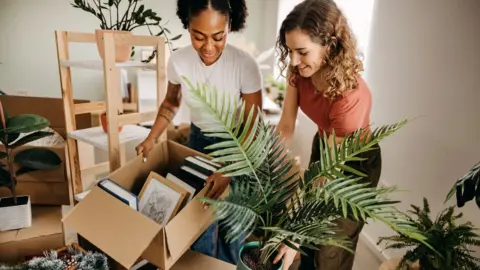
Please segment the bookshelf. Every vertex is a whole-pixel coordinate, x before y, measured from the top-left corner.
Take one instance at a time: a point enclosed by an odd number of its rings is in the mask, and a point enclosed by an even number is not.
[[[134,140],[140,140],[145,138],[150,131],[146,128],[139,126],[139,123],[155,120],[156,111],[124,113],[124,111],[131,111],[129,104],[123,104],[120,88],[120,70],[124,68],[137,68],[156,72],[156,98],[158,108],[165,95],[167,86],[166,75],[166,66],[168,54],[164,37],[136,35],[128,36],[105,32],[99,42],[103,42],[103,59],[70,59],[69,52],[71,43],[89,43],[97,47],[97,39],[95,33],[85,33],[57,30],[55,36],[62,98],[66,121],[69,176],[71,204],[75,204],[74,196],[84,190],[82,179],[92,177],[92,174],[117,170],[125,161],[125,144]],[[84,69],[97,70],[103,73],[105,100],[79,104],[73,104],[74,94],[71,75],[74,69]],[[126,44],[133,47],[138,46],[151,47],[157,49],[156,63],[145,63],[138,61],[115,62],[115,46]],[[107,125],[107,133],[99,126],[86,129],[77,129],[75,121],[75,115],[88,113],[93,114],[106,113]],[[89,157],[85,158],[85,154],[79,153],[89,147],[102,149],[108,152],[108,161],[100,164],[94,164],[91,159],[94,158],[92,150]],[[159,138],[159,142],[166,139],[166,132]],[[124,126],[120,133],[118,126]]]

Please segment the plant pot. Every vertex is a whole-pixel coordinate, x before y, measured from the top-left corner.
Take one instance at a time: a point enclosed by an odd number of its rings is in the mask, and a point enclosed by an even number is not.
[[[392,258],[382,263],[378,269],[379,270],[394,270],[398,269],[398,267],[402,258]],[[406,269],[410,270],[420,270],[420,266],[418,262],[417,262],[411,266]]]
[[[0,231],[14,230],[19,229],[30,227],[32,223],[32,219],[31,204],[30,196],[17,196],[17,204],[14,203],[13,197],[8,197],[0,198]]]
[[[107,127],[108,123],[106,113],[104,113],[100,115],[101,125],[105,133],[108,133],[108,129]],[[119,132],[121,132],[123,128],[123,126],[119,126],[118,129]]]
[[[102,34],[105,33],[111,33],[127,37],[132,36],[132,33],[128,31],[113,30],[109,30],[97,29],[95,32],[97,46],[98,52],[102,60],[104,59],[104,52],[103,54],[104,47],[102,38]],[[115,61],[118,62],[124,62],[129,60],[132,50],[132,46],[130,45],[115,45]]]
[[[243,244],[239,252],[239,258],[236,269],[239,270],[250,270],[252,269],[248,267],[248,263],[244,262],[244,253],[249,251],[250,250],[258,249],[259,247],[259,242],[257,241],[252,241],[254,242],[250,242]],[[281,270],[283,265],[283,260],[279,263],[278,263],[272,267],[272,270]]]

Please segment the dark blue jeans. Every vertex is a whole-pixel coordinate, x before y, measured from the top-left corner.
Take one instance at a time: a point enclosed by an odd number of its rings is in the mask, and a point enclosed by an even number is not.
[[[218,259],[236,265],[239,257],[239,252],[243,243],[239,240],[232,242],[225,241],[226,229],[219,225],[218,222],[214,222],[191,246],[191,249],[201,253]],[[189,148],[208,155],[208,151],[203,148],[216,143],[221,142],[221,139],[208,137],[204,136],[199,128],[192,124],[191,126],[189,142]]]

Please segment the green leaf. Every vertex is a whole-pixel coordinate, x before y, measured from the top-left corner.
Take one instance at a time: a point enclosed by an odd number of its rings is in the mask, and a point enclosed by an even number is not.
[[[10,146],[13,150],[15,148],[26,144],[37,140],[45,137],[50,136],[54,134],[53,132],[40,131],[36,131],[38,132],[35,132],[23,137]]]
[[[10,187],[11,185],[11,180],[12,182],[11,176],[9,172],[2,168],[0,168],[0,188],[1,186]]]
[[[22,167],[16,171],[15,175],[18,176],[31,172],[38,171],[39,169],[30,168],[26,167]]]
[[[24,114],[20,115],[17,115],[13,117],[8,119],[7,124],[7,133],[26,133],[33,132],[47,127],[51,124],[47,119],[41,116],[36,115],[32,114]]]
[[[180,34],[170,39],[172,41],[174,41],[180,39],[182,36],[182,34]]]
[[[54,169],[58,167],[62,162],[62,161],[56,153],[46,148],[31,148],[22,151],[16,154],[13,161],[24,167],[34,169],[43,170]]]
[[[18,139],[18,138],[20,135],[20,133],[8,133],[8,144],[12,143],[13,142]]]

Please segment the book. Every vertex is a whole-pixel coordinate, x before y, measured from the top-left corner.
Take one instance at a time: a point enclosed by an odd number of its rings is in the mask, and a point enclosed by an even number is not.
[[[212,166],[216,168],[216,170],[220,169],[222,166],[219,164],[205,158],[201,156],[194,156],[194,158],[199,160]]]
[[[138,211],[139,208],[138,203],[138,197],[131,192],[127,190],[110,179],[109,178],[105,178],[98,182],[97,186],[116,198],[128,205],[133,209],[137,211]]]
[[[195,170],[204,175],[211,176],[218,168],[208,163],[194,157],[187,157],[185,160],[185,165]]]
[[[188,198],[186,202],[188,203],[193,197],[196,192],[196,189],[188,184],[171,173],[168,173],[166,177],[166,178],[170,180],[176,184],[184,188],[189,193]]]

